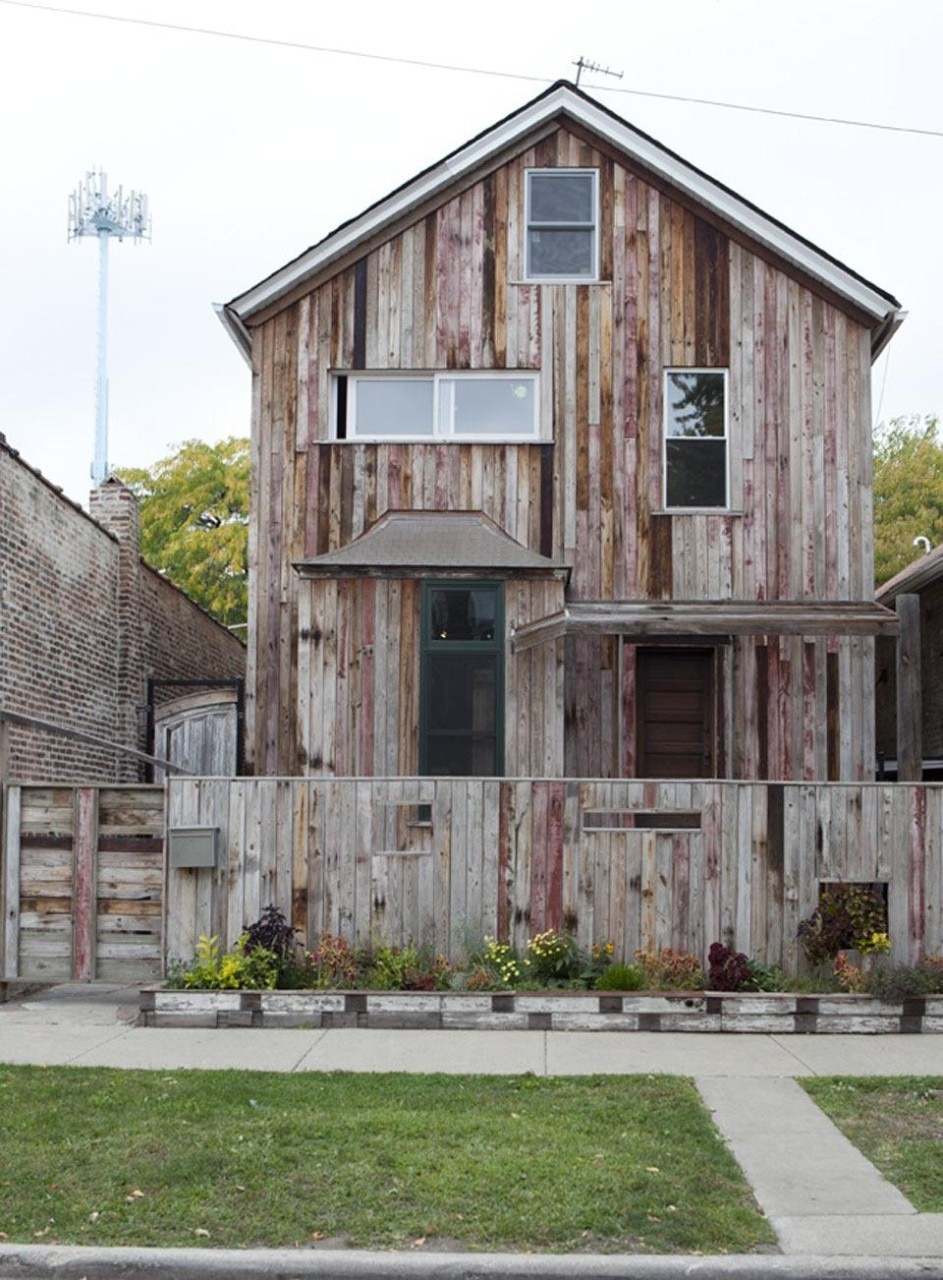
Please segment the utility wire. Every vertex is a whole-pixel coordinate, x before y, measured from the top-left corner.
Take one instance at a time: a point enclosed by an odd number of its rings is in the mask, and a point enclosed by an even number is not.
[[[306,42],[260,36],[149,19],[102,13],[60,6],[34,4],[29,0],[0,0],[1,4],[30,10],[233,40],[254,44],[459,73],[547,84],[552,81],[548,77],[360,51],[312,44]],[[943,130],[898,125],[763,107],[727,101],[633,89],[600,84],[588,86],[599,91],[771,116],[796,120],[920,136],[942,138]]]

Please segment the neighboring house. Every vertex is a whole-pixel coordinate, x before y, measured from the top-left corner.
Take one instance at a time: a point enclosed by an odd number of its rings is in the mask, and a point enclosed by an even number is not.
[[[878,641],[876,653],[876,713],[878,776],[915,780],[940,780],[943,776],[943,545],[917,559],[876,591],[879,604],[899,610],[902,628],[899,644],[882,638]]]
[[[254,378],[247,759],[257,774],[350,776],[468,775],[860,780],[874,775],[873,638],[897,631],[894,614],[873,602],[870,367],[903,318],[896,299],[566,83],[559,83],[350,221],[220,311],[252,365]]]
[[[194,694],[193,681],[225,680],[234,686],[244,676],[245,650],[240,641],[141,559],[138,501],[122,482],[112,477],[92,493],[88,515],[28,464],[0,437],[0,712],[53,723],[74,733],[138,751],[148,750],[148,681],[152,681],[154,719],[177,694]],[[130,755],[85,741],[14,723],[3,725],[0,782],[135,782],[143,776],[144,763]]]

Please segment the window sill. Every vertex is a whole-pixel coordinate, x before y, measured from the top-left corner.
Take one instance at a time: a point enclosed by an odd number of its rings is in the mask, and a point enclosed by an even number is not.
[[[612,288],[612,280],[583,277],[535,277],[531,278],[509,279],[508,285],[515,287],[534,285],[579,285]]]
[[[326,443],[342,445],[420,445],[434,446],[445,445],[451,446],[466,445],[537,446],[554,444],[554,437],[526,437],[493,435],[489,436],[441,436],[386,435],[382,436],[350,436],[342,438],[332,436]]]
[[[742,509],[724,508],[677,507],[675,508],[657,508],[652,511],[652,515],[663,516],[687,516],[691,515],[742,518],[745,513]]]

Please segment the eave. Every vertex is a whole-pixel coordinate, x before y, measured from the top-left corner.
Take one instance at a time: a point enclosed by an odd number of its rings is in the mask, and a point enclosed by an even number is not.
[[[844,602],[638,601],[592,602],[572,602],[563,610],[515,629],[511,638],[511,650],[516,653],[567,635],[619,635],[642,639],[649,637],[684,637],[732,635],[791,635],[814,636],[845,635],[897,635],[900,623],[893,611],[869,602]]]
[[[943,544],[928,553],[919,557],[882,586],[876,593],[876,600],[883,604],[889,604],[902,594],[917,593],[943,579]]]
[[[253,320],[271,311],[272,307],[345,260],[379,234],[431,201],[444,198],[451,186],[468,179],[497,156],[522,147],[531,135],[555,121],[571,122],[591,132],[669,186],[686,195],[752,241],[770,251],[868,317],[872,323],[872,356],[879,354],[905,315],[894,297],[709,176],[568,83],[560,82],[340,227],[291,262],[216,310],[243,352]]]
[[[302,578],[387,577],[391,578],[450,577],[554,578],[565,582],[569,567],[530,550],[511,538],[481,511],[387,511],[370,529],[343,547],[294,564],[295,569]]]

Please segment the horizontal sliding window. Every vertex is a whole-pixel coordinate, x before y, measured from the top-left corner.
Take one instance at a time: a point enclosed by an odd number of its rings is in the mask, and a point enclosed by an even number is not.
[[[664,488],[664,505],[670,509],[725,509],[728,505],[728,439],[727,370],[671,369],[665,373]]]
[[[334,421],[336,438],[377,440],[390,439],[503,440],[534,439],[539,435],[538,380],[537,373],[445,371],[425,374],[366,374],[352,373],[335,375]]]

